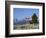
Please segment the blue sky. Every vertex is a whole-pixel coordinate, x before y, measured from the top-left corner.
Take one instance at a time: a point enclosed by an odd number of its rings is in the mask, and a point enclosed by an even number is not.
[[[13,8],[13,18],[16,19],[20,20],[24,18],[24,17],[28,17],[33,15],[35,13],[38,17],[39,15],[39,9],[27,8]]]

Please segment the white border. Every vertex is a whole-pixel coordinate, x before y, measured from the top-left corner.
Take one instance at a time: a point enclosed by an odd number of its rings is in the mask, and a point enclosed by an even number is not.
[[[24,5],[26,6],[22,5],[10,5],[10,34],[20,34],[31,33],[35,33],[42,32],[42,6],[35,6],[29,5],[31,6]],[[39,25],[39,29],[35,29],[25,30],[13,30],[13,8],[32,8],[39,9],[39,23],[40,21]]]

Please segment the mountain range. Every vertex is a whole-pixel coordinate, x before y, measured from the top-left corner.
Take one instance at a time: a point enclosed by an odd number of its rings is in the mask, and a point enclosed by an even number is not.
[[[20,24],[18,25],[25,24],[29,23],[30,20],[31,23],[32,18],[30,17],[25,17],[25,18],[21,20],[16,20],[18,21],[14,20],[14,25],[17,25]]]

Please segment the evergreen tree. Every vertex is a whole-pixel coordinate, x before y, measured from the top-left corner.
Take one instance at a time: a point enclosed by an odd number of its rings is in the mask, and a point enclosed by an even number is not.
[[[32,17],[32,23],[35,23],[33,24],[38,23],[38,18],[35,13],[34,13]]]

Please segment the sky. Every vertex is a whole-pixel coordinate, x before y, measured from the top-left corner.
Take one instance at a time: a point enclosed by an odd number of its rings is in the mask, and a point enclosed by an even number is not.
[[[33,15],[35,13],[38,17],[39,15],[39,9],[27,8],[13,8],[13,18],[16,19],[21,20],[25,17],[28,17]]]

